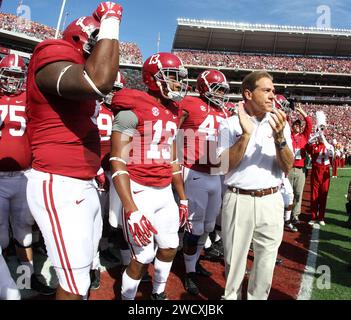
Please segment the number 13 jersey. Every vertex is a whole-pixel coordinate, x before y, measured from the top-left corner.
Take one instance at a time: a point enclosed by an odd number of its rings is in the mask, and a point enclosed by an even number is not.
[[[136,182],[143,185],[158,187],[164,187],[169,185],[172,180],[172,169],[170,163],[173,159],[172,150],[172,145],[178,129],[181,112],[177,104],[170,102],[167,107],[160,103],[153,97],[145,92],[131,89],[124,89],[115,93],[112,103],[111,109],[114,111],[129,110],[133,112],[137,120],[132,130],[123,131],[123,133],[133,137],[127,168],[131,179]],[[122,131],[116,125],[115,120],[112,131]]]

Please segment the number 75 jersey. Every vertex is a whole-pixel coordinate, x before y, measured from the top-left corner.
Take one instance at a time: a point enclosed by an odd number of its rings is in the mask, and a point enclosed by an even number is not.
[[[133,134],[127,134],[133,137],[129,160],[127,166],[128,171],[132,180],[140,184],[157,187],[164,187],[169,185],[172,180],[172,169],[170,163],[173,159],[172,148],[179,124],[181,112],[177,105],[172,102],[167,107],[157,101],[156,99],[145,92],[131,89],[124,89],[115,93],[112,102],[111,109],[115,112],[119,110],[131,110],[139,120]]]
[[[26,128],[27,121],[26,108],[26,94],[22,93],[18,95],[7,96],[0,93],[0,171],[20,171],[29,168],[31,163],[31,153]]]

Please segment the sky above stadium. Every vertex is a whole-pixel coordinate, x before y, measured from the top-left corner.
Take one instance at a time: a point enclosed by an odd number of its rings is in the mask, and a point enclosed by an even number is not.
[[[160,32],[160,51],[171,51],[173,39],[176,30],[177,18],[186,18],[266,24],[295,25],[312,27],[323,26],[334,28],[344,28],[351,29],[351,23],[349,17],[351,10],[351,0],[244,0],[127,0],[118,1],[124,8],[122,23],[120,31],[120,41],[135,42],[140,46],[144,59],[157,51],[157,39]],[[16,14],[16,10],[21,2],[27,9],[18,14],[23,16],[29,12],[31,20],[46,24],[52,27],[56,27],[60,11],[62,0],[2,0],[1,11]],[[90,15],[100,1],[96,0],[67,0],[62,21],[61,28],[80,16]]]

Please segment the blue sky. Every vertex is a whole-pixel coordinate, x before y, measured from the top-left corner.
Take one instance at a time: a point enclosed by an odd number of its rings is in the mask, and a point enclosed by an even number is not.
[[[345,0],[253,0],[169,0],[120,0],[119,2],[124,8],[123,17],[120,32],[120,41],[130,41],[135,42],[140,46],[144,60],[157,50],[157,36],[160,31],[160,51],[167,51],[171,50],[178,17],[200,19],[241,22],[309,26],[316,26],[317,22],[322,14],[316,10],[323,5],[328,6],[330,13],[331,28],[346,28],[351,29],[350,15],[351,9],[351,0]],[[62,0],[23,0],[23,5],[29,6],[32,20],[56,27]],[[90,15],[100,1],[96,0],[66,0],[65,12],[69,13],[66,24],[81,16]],[[2,11],[15,14],[19,0],[3,0]]]

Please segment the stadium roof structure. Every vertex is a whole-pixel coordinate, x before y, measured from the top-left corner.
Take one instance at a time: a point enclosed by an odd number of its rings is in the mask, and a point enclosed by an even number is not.
[[[186,50],[219,51],[242,53],[271,54],[275,55],[284,54],[310,56],[328,56],[351,57],[351,30],[347,29],[338,29],[310,27],[257,24],[251,24],[231,22],[200,20],[182,18],[178,18],[176,31],[174,37],[172,50],[177,50],[181,49]]]

